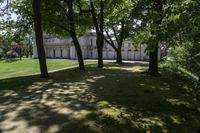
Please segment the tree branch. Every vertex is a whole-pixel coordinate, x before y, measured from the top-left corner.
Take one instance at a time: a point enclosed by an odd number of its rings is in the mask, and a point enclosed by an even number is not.
[[[98,37],[100,34],[99,26],[96,15],[96,11],[92,0],[90,0],[91,10],[93,21]]]
[[[69,29],[64,26],[52,21],[49,22],[51,23],[59,27],[59,28],[63,29],[68,32],[71,31]]]
[[[104,40],[109,44],[116,50],[117,50],[117,48],[114,44],[113,40],[112,40],[110,35],[109,35],[108,31],[105,30],[106,34],[109,39],[109,40],[105,37],[104,36]]]
[[[60,8],[61,8],[65,15],[66,16],[68,16],[67,10],[61,5],[57,3],[54,4],[56,5]]]
[[[122,44],[124,39],[124,31],[125,29],[124,18],[121,20],[121,31],[119,37],[119,44],[117,45],[121,45],[118,47],[121,47]]]
[[[117,33],[114,27],[112,25],[112,29],[114,33],[114,35],[118,44],[119,44],[119,42],[118,38]]]
[[[79,14],[81,15],[87,13],[91,13],[93,11],[91,10],[83,10],[81,6],[79,4],[78,8],[79,6],[80,13]]]

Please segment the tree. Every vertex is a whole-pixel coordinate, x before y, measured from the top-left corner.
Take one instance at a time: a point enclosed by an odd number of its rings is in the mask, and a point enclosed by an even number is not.
[[[149,68],[148,73],[152,76],[159,76],[160,74],[158,72],[158,53],[159,43],[162,42],[158,39],[156,39],[154,43],[155,43],[152,47],[149,52]],[[153,32],[158,32],[161,30],[159,29],[161,24],[162,24],[163,16],[163,5],[161,0],[154,0],[156,1],[152,4],[154,4],[155,8],[157,11],[158,12],[157,17],[156,19],[153,19],[153,22],[150,27],[151,27],[151,34],[153,35],[155,35],[158,34]],[[155,27],[152,26],[156,25],[155,26]],[[156,31],[157,30],[159,31]]]
[[[89,21],[85,19],[87,19],[87,17],[81,17],[81,15],[79,15],[79,9],[77,5],[84,4],[84,1],[76,1],[72,0],[62,1],[55,0],[50,2],[47,0],[43,3],[47,6],[44,6],[42,12],[44,20],[44,30],[48,33],[52,34],[59,37],[65,37],[65,38],[69,36],[71,37],[76,50],[77,55],[79,63],[79,70],[84,71],[85,71],[84,63],[83,58],[81,47],[77,36],[80,35],[81,35],[86,31],[87,27],[88,24],[85,22]]]
[[[23,48],[24,44],[22,42],[18,42],[20,43],[17,43],[15,50],[15,52],[17,52],[19,56],[20,60],[22,60],[23,54],[24,49]]]
[[[105,29],[106,37],[104,38],[106,42],[111,45],[117,54],[117,60],[116,58],[117,63],[122,63],[122,58],[121,51],[124,40],[130,40],[130,38],[134,38],[134,31],[136,24],[134,21],[134,17],[131,14],[131,9],[133,5],[133,3],[129,0],[121,0],[117,1],[106,1],[105,5]]]
[[[33,7],[34,19],[34,23],[35,33],[36,43],[38,54],[39,61],[40,65],[40,70],[41,72],[40,77],[42,78],[46,78],[48,77],[48,73],[47,68],[46,59],[44,47],[43,42],[43,38],[42,23],[40,10],[41,4],[41,0],[33,0],[32,7]]]
[[[76,31],[75,23],[73,17],[74,19],[73,12],[73,4],[74,0],[68,0],[67,4],[68,6],[68,12],[69,28],[69,32],[70,34],[76,49],[79,62],[79,70],[81,70],[85,71],[84,63],[83,59],[82,52],[79,42],[77,38]]]
[[[125,23],[123,18],[119,24],[115,26],[112,26],[110,30],[109,29],[104,32],[106,32],[106,36],[108,36],[104,38],[107,43],[111,46],[112,46],[115,51],[116,51],[117,55],[117,60],[116,58],[117,63],[122,63],[122,56],[121,51],[123,43],[124,39],[125,41],[125,35],[124,37],[125,31]],[[112,39],[112,37],[111,33],[113,33],[113,37],[114,36],[117,43],[117,46],[115,43]],[[120,29],[116,29],[118,25],[119,26],[120,26]]]
[[[3,39],[5,38],[0,38],[0,48],[1,48],[3,53],[1,54],[4,54],[0,56],[4,56],[2,57],[7,58],[7,53],[10,49],[10,44],[12,43],[6,40]]]
[[[158,50],[159,46],[163,41],[164,35],[162,34],[166,31],[164,30],[163,29],[163,21],[166,13],[164,7],[165,5],[167,8],[167,4],[165,0],[151,0],[147,1],[143,0],[138,0],[140,1],[135,2],[135,5],[133,9],[133,14],[136,15],[136,19],[141,21],[141,23],[138,29],[138,31],[136,31],[135,36],[136,40],[142,40],[138,42],[140,42],[146,44],[147,44],[147,50],[149,54],[149,69],[148,71],[149,75],[154,76],[160,76],[159,72],[158,71]]]
[[[97,13],[94,5],[93,0],[90,0],[90,4],[91,8],[92,18],[93,22],[96,32],[97,39],[96,40],[97,47],[98,59],[98,67],[101,68],[103,67],[103,53],[104,37],[104,4],[103,0],[100,0],[100,10],[99,17],[98,17],[97,18]],[[99,18],[99,20],[97,19]]]
[[[171,9],[171,11],[165,25],[170,29],[174,29],[172,30],[171,31],[170,40],[172,40],[170,45],[172,49],[169,52],[171,53],[168,55],[171,59],[174,67],[175,66],[180,67],[185,69],[191,73],[199,77],[199,82],[200,80],[200,52],[200,41],[199,37],[200,31],[200,14],[200,2],[198,1],[186,1],[182,0],[184,1],[179,1],[172,3],[176,8]]]
[[[41,24],[41,18],[40,9],[41,1],[39,0],[35,0],[31,1],[23,0],[17,1],[19,0],[13,0],[7,2],[6,10],[4,12],[6,16],[4,17],[7,19],[3,19],[2,22],[3,35],[6,40],[15,41],[15,42],[19,42],[23,41],[26,36],[32,32],[33,22],[34,24],[35,31],[37,50],[38,48],[38,55],[39,59],[40,67],[41,74],[39,75],[43,78],[47,78],[48,77],[48,73],[47,69],[45,53],[43,43],[43,35]],[[15,20],[10,16],[13,14],[17,15],[16,16]]]

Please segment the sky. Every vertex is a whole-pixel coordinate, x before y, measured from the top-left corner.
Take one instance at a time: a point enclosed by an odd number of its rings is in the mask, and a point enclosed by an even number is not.
[[[7,3],[6,2],[5,0],[0,6],[0,9],[4,9]],[[11,15],[11,19],[13,20],[17,20],[17,15],[13,13]],[[0,20],[5,19],[9,16],[4,15],[6,16],[0,18]]]
[[[0,10],[5,9],[5,7],[7,3],[5,1],[1,4],[0,5]],[[0,17],[0,22],[3,20],[5,20],[9,17],[7,16],[9,15],[3,14],[4,15]],[[17,19],[17,15],[13,13],[11,15],[11,20],[12,20],[16,21]],[[0,31],[0,35],[4,33],[6,31]],[[2,13],[1,11],[0,13]]]

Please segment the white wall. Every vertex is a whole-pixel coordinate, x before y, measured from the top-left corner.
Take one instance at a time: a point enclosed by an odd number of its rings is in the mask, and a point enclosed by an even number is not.
[[[48,58],[64,58],[77,59],[77,56],[76,51],[74,45],[70,46],[71,40],[72,39],[67,40],[63,39],[53,38],[52,39],[46,40],[44,39],[46,42],[45,46],[47,59]],[[130,42],[126,41],[124,41],[124,43],[122,47],[122,59],[125,60],[148,60],[148,55],[145,53],[146,45],[140,45],[136,48],[131,45]],[[96,39],[96,35],[95,37],[93,33],[92,35],[86,35],[82,37],[79,38],[79,43],[80,43],[83,55],[84,58],[95,59],[99,58],[98,57],[97,54]],[[112,47],[108,44],[105,41],[104,43],[103,54],[103,58],[106,59],[116,59],[116,53]],[[34,42],[33,47],[33,52],[34,58],[37,58],[38,56],[36,47]],[[159,60],[160,58],[160,48],[159,50]],[[62,50],[62,57],[61,54],[61,48]],[[55,51],[55,56],[54,53],[54,49]]]
[[[33,46],[33,58],[38,58],[38,55],[36,46]]]

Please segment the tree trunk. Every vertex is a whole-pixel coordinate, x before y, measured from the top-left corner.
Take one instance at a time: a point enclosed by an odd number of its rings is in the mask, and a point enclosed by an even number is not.
[[[103,14],[104,8],[103,1],[101,0],[100,3],[100,25],[98,24],[98,20],[95,9],[94,5],[92,0],[90,0],[91,10],[93,20],[94,26],[96,30],[97,39],[96,42],[97,46],[98,60],[98,66],[99,68],[103,68],[103,52],[104,36],[103,32],[104,22],[104,18]]]
[[[121,51],[124,39],[125,39],[124,36],[125,38],[124,34],[125,30],[125,26],[124,19],[122,19],[121,22],[121,29],[120,34],[121,35],[117,36],[117,33],[114,27],[111,29],[113,29],[114,35],[116,39],[118,46],[116,50],[117,54],[117,63],[122,63],[122,58]]]
[[[158,73],[158,44],[154,49],[153,51],[150,51],[149,56],[149,68],[148,73],[152,76],[156,76],[154,77],[159,76],[161,75]]]
[[[200,83],[200,76],[198,76],[198,80]]]
[[[100,37],[99,52],[99,58],[98,63],[99,61],[98,66],[98,67],[103,68],[103,52],[104,38],[104,5],[103,0],[101,0],[100,3]]]
[[[121,48],[120,47],[116,50],[117,56],[117,63],[121,63],[120,64],[122,63],[122,59]]]
[[[78,59],[79,65],[79,70],[81,71],[85,71],[84,61],[83,60],[82,51],[79,43],[75,33],[74,32],[70,32],[70,34],[72,38],[74,45],[76,49]]]
[[[79,70],[81,71],[85,71],[84,61],[83,60],[82,51],[78,40],[76,34],[76,30],[74,21],[73,16],[73,4],[74,0],[68,0],[68,16],[70,27],[69,32],[72,38],[74,45],[76,49],[77,54],[79,63]]]
[[[159,72],[158,71],[158,54],[159,42],[157,39],[156,45],[154,47],[153,51],[150,51],[149,58],[149,68],[148,73],[152,76],[156,76],[154,77],[160,76]],[[155,6],[158,10],[160,13],[160,15],[158,19],[154,21],[156,22],[155,23],[159,26],[161,23],[162,25],[163,16],[162,1],[160,0],[155,0]],[[152,30],[152,32],[151,30],[152,34],[155,32],[159,32],[157,31]]]
[[[19,48],[19,50],[20,60],[22,60],[22,55],[23,57],[22,52],[22,48]]]
[[[96,43],[97,43],[98,65],[99,68],[103,68],[103,47],[99,43],[102,43],[99,41],[99,39],[97,39]],[[98,38],[98,37],[97,37]]]
[[[47,67],[45,53],[43,42],[43,35],[41,20],[42,22],[41,17],[40,8],[41,4],[41,0],[33,0],[33,4],[32,7],[33,5],[34,19],[34,23],[35,33],[36,43],[38,54],[39,61],[40,67],[40,73],[41,71],[40,77],[43,78],[47,78],[49,77]]]

